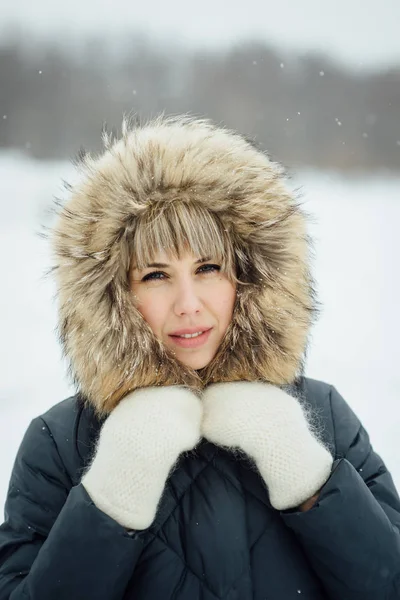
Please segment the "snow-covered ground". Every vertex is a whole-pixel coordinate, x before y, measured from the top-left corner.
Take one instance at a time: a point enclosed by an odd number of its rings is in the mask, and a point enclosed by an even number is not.
[[[294,185],[302,185],[305,208],[315,216],[311,229],[316,241],[315,273],[324,310],[313,332],[306,374],[334,384],[357,413],[369,431],[375,448],[384,457],[400,490],[400,381],[399,358],[400,321],[398,310],[400,303],[400,237],[398,231],[400,220],[400,178],[388,176],[363,176],[346,179],[333,173],[300,172],[295,176]],[[19,443],[30,420],[72,392],[68,384],[55,332],[56,315],[53,284],[42,276],[49,262],[46,243],[37,236],[41,223],[48,221],[45,211],[53,196],[62,194],[61,180],[72,178],[72,167],[64,163],[37,163],[16,155],[4,154],[0,156],[0,262],[1,284],[0,306],[2,341],[0,348],[0,508],[4,502],[11,468]]]

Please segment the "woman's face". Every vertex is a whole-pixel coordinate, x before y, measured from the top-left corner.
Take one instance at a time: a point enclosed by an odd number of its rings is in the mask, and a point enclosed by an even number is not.
[[[229,280],[226,274],[220,272],[219,265],[206,257],[200,258],[188,253],[177,259],[172,258],[164,253],[158,253],[153,262],[142,271],[132,269],[131,284],[136,306],[154,333],[176,356],[178,360],[195,370],[205,367],[214,357],[232,319],[236,293],[236,285]],[[183,334],[191,334],[203,332],[195,337],[182,337]]]

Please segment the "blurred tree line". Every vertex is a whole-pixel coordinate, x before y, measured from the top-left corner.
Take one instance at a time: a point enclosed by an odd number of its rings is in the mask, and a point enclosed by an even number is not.
[[[400,68],[370,73],[346,70],[323,56],[311,55],[300,56],[282,55],[261,42],[250,42],[219,50],[178,48],[137,35],[120,42],[118,52],[101,39],[91,39],[78,53],[48,42],[30,46],[17,39],[0,45],[0,147],[20,149],[37,158],[46,159],[74,157],[81,147],[94,151],[101,148],[100,133],[104,123],[111,129],[119,130],[123,114],[137,114],[141,119],[163,112],[170,114],[186,112],[211,118],[253,138],[275,158],[290,167],[305,166],[343,169],[400,169]]]

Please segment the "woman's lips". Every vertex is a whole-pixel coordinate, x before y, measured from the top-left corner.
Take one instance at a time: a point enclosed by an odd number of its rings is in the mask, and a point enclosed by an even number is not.
[[[172,335],[169,336],[174,343],[178,346],[184,348],[196,348],[201,346],[206,343],[211,333],[212,329],[212,328],[195,337],[189,338],[180,337]]]

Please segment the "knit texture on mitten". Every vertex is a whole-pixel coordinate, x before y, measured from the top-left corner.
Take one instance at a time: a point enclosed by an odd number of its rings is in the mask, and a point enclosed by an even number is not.
[[[112,412],[102,427],[94,459],[82,482],[89,495],[98,508],[129,529],[143,530],[150,526],[155,517],[157,507],[170,471],[180,454],[193,448],[200,439],[200,427],[202,412],[201,401],[194,393],[182,387],[170,386],[166,387],[152,387],[139,389],[126,396]]]
[[[331,455],[314,433],[298,400],[275,386],[260,382],[243,382],[216,383],[207,387],[203,396],[203,412],[202,432],[204,437],[216,444],[230,448],[239,448],[253,458],[268,488],[271,505],[275,508],[281,510],[297,507],[315,494],[330,477],[333,460]]]

